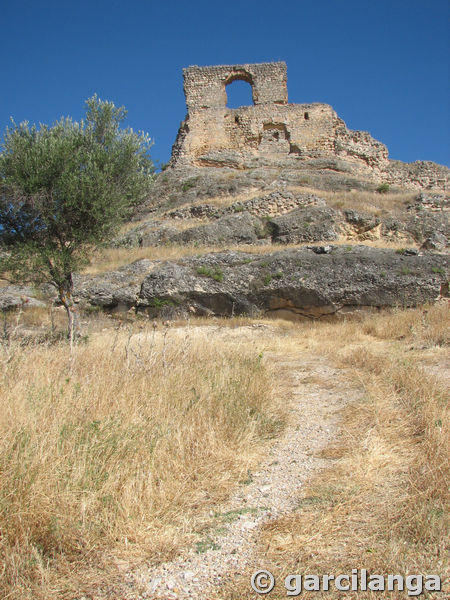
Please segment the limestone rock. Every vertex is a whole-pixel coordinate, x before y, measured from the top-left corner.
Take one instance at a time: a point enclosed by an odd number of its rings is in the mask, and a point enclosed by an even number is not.
[[[141,225],[136,227],[124,235],[115,239],[111,245],[114,247],[140,247],[155,246],[167,243],[169,243],[173,237],[177,235],[178,231],[175,227],[166,225],[151,220]]]
[[[97,275],[78,275],[74,278],[75,292],[75,300],[110,309],[127,309],[135,305],[140,289],[142,280],[151,271],[155,263],[147,259],[142,259],[125,266],[115,271],[104,273]]]
[[[446,273],[448,266],[448,257],[439,255],[406,256],[391,250],[358,246],[353,248],[331,247],[331,252],[318,254],[309,248],[282,251],[262,256],[237,252],[223,252],[182,259],[177,264],[169,262],[160,265],[144,278],[139,295],[138,309],[155,313],[155,305],[167,302],[181,308],[193,306],[197,314],[214,314],[219,315],[272,313],[281,310],[300,315],[318,317],[343,310],[372,307],[414,306],[436,300],[440,294],[448,294]]]
[[[196,243],[204,245],[239,244],[251,244],[256,243],[259,238],[265,237],[261,221],[247,212],[237,214],[225,215],[209,224],[189,229],[179,233],[171,239],[177,243]]]
[[[293,244],[315,241],[336,240],[339,234],[339,216],[337,212],[331,208],[327,207],[316,207],[300,208],[283,215],[270,220],[268,224],[272,234],[272,241],[276,243]]]
[[[431,250],[444,251],[449,245],[447,237],[441,233],[437,232],[433,232],[428,238],[426,238],[421,247],[421,250]]]
[[[35,298],[36,290],[30,287],[22,285],[9,285],[0,288],[0,311],[8,311],[22,307],[26,308],[31,307],[42,307],[46,305],[44,302]]]
[[[345,210],[344,213],[345,221],[351,225],[355,229],[355,233],[360,235],[377,227],[381,223],[380,218],[370,214],[353,210]]]

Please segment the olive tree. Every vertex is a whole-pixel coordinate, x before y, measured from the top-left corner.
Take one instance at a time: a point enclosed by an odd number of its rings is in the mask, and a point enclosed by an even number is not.
[[[0,271],[14,281],[52,284],[56,289],[60,301],[67,311],[69,335],[71,342],[75,325],[73,299],[73,274],[88,262],[91,251],[110,238],[129,215],[135,205],[144,199],[153,180],[154,166],[149,154],[151,143],[148,135],[120,127],[127,113],[123,107],[117,108],[112,102],[102,101],[95,95],[86,102],[86,118],[79,123],[64,117],[50,127],[45,125],[31,126],[26,121],[16,126],[14,122],[6,129],[0,151]]]

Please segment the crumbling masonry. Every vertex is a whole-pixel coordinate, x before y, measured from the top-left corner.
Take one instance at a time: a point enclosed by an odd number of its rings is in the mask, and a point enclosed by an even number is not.
[[[449,169],[431,162],[418,161],[410,164],[389,160],[387,148],[365,132],[349,130],[330,105],[320,103],[304,104],[288,104],[287,81],[287,68],[284,62],[269,63],[213,66],[207,67],[192,66],[183,70],[185,95],[188,113],[180,128],[172,153],[171,165],[175,167],[183,165],[245,168],[246,161],[257,156],[293,167],[316,163],[323,167],[325,158],[329,168],[351,172],[365,178],[412,188],[448,189]],[[247,81],[252,87],[253,106],[245,106],[235,109],[227,108],[226,86],[235,80]]]

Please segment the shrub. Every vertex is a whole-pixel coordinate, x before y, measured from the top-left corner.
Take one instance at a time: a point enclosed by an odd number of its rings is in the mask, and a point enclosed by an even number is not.
[[[377,187],[377,192],[381,194],[384,194],[388,193],[390,188],[389,184],[385,183],[383,183]]]

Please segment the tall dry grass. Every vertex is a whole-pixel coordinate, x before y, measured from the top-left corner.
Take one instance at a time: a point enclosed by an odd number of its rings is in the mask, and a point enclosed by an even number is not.
[[[10,346],[1,349],[0,408],[0,597],[13,600],[73,598],[91,585],[114,581],[118,565],[126,566],[136,560],[156,561],[173,557],[193,536],[206,517],[209,508],[223,499],[261,453],[264,443],[281,429],[285,410],[271,393],[272,379],[252,345],[229,346],[212,341],[206,334],[172,330],[160,332],[120,328],[95,335],[90,341],[77,347],[71,359],[66,344]]]
[[[327,574],[351,573],[352,568],[367,568],[369,573],[390,574],[440,574],[444,581],[444,593],[424,598],[447,597],[449,568],[450,510],[450,417],[448,387],[448,348],[450,337],[448,305],[442,304],[430,308],[391,312],[345,323],[303,325],[291,330],[290,349],[298,343],[326,356],[344,369],[349,382],[360,387],[360,393],[343,411],[341,436],[336,443],[321,452],[321,456],[332,460],[331,466],[316,475],[299,497],[297,510],[265,526],[259,541],[259,565],[273,571],[280,583],[287,574]],[[249,573],[235,586],[231,585],[224,597],[236,599],[254,598],[248,591]],[[406,592],[379,592],[345,592],[345,598],[405,598]],[[271,594],[271,598],[286,598],[286,593],[281,582]],[[338,597],[330,593],[315,593],[317,597]]]
[[[296,186],[291,186],[287,189],[295,193],[311,193],[325,199],[328,205],[334,208],[343,210],[348,209],[367,212],[379,216],[390,214],[404,212],[408,204],[418,197],[418,192],[410,191],[380,193],[375,191],[351,190],[341,190],[337,191],[325,190]]]
[[[258,246],[245,244],[228,246],[219,246],[179,245],[171,244],[154,247],[122,248],[108,248],[97,252],[92,261],[83,271],[83,273],[92,275],[114,270],[138,260],[145,259],[156,260],[176,260],[186,257],[206,254],[212,252],[224,252],[228,250],[239,252],[246,252],[257,255],[263,255],[285,250],[300,248],[311,245],[311,241],[300,244],[271,244]],[[402,249],[406,243],[402,240],[392,240],[378,239],[376,240],[366,240],[360,243],[370,247],[381,248]],[[323,243],[328,244],[346,246],[356,246],[357,242],[343,238],[339,240],[321,242],[317,240],[316,245]],[[415,243],[408,243],[408,247],[416,247]]]

